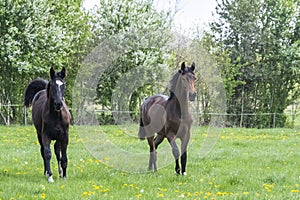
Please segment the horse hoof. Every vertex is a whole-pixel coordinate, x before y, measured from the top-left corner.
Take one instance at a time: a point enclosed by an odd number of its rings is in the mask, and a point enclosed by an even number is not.
[[[53,183],[54,181],[53,176],[48,174],[49,173],[45,172],[45,176],[47,177],[49,183]]]
[[[55,182],[54,181],[53,177],[51,176],[48,177],[48,182],[51,183]]]
[[[185,172],[182,173],[183,176],[187,176],[187,173]]]

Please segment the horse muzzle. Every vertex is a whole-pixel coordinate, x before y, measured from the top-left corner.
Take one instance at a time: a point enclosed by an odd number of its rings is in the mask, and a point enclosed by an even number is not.
[[[62,107],[62,102],[54,102],[54,107],[56,111],[61,111]]]
[[[189,93],[189,100],[191,101],[195,101],[196,97],[196,92],[194,93]]]

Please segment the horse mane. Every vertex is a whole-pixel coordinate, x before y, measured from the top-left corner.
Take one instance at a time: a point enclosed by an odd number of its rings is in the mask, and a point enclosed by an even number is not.
[[[176,72],[178,73],[175,73],[172,77],[170,81],[170,96],[168,100],[170,100],[176,95],[174,94],[178,80],[179,76],[180,78],[181,73],[180,72]]]

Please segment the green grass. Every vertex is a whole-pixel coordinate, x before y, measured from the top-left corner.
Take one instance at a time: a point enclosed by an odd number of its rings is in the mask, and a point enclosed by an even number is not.
[[[52,170],[54,174],[54,183],[48,183],[43,174],[43,168],[42,159],[39,152],[39,146],[33,126],[18,126],[8,127],[0,126],[0,199],[83,199],[178,199],[182,198],[191,199],[300,199],[300,129],[223,129],[221,135],[213,134],[214,129],[207,134],[207,128],[199,128],[194,131],[188,153],[187,176],[178,176],[174,174],[174,165],[169,144],[165,140],[158,150],[158,161],[159,171],[155,173],[147,173],[146,169],[149,156],[147,142],[136,139],[138,127],[134,125],[125,126],[72,127],[70,131],[70,142],[68,150],[69,165],[67,171],[67,180],[59,179],[54,152],[51,161]],[[216,144],[204,158],[200,155],[202,146],[214,145],[214,140],[204,140],[208,135],[218,139]]]

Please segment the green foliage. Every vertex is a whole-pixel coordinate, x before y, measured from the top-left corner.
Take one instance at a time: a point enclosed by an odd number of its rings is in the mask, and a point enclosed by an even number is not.
[[[95,33],[98,37],[100,50],[99,56],[103,56],[100,52],[105,52],[110,58],[102,65],[105,70],[100,74],[99,81],[97,88],[97,95],[96,102],[104,108],[115,111],[138,111],[139,105],[143,98],[152,94],[153,90],[157,90],[161,87],[156,87],[152,84],[163,82],[166,77],[168,54],[166,54],[167,43],[171,37],[169,16],[163,13],[159,13],[153,9],[151,2],[142,0],[140,1],[127,0],[119,1],[109,1],[101,0],[95,19]],[[153,89],[149,90],[149,84],[151,84]]]
[[[80,10],[81,1],[39,1],[27,0],[17,1],[5,0],[0,2],[0,71],[1,75],[0,80],[0,104],[11,105],[22,105],[23,94],[27,83],[34,78],[41,77],[48,79],[48,73],[51,66],[58,70],[64,65],[67,69],[69,77],[70,88],[72,86],[72,79],[75,75],[79,66],[80,59],[84,51],[84,46],[89,39],[90,33],[87,16]],[[9,106],[2,110],[0,110],[3,122],[8,124],[10,118],[15,120],[19,119],[22,112],[12,112],[13,107]],[[71,101],[69,97],[70,89],[68,88],[66,101],[70,104]],[[13,113],[10,117],[9,113]]]
[[[285,108],[300,96],[296,91],[296,84],[299,83],[300,76],[299,49],[300,40],[299,33],[299,2],[291,0],[283,0],[277,1],[273,0],[259,1],[237,1],[222,1],[217,8],[217,13],[220,19],[211,24],[211,30],[214,36],[214,41],[220,50],[214,52],[225,52],[228,56],[229,60],[226,61],[218,60],[219,65],[226,83],[228,95],[228,113],[283,113]],[[268,127],[272,122],[273,118],[264,116],[259,118],[253,118],[248,121],[242,121],[242,119],[238,119],[234,123],[248,127],[252,126],[261,127]],[[285,118],[280,119],[280,126],[284,125]],[[288,93],[295,94],[291,97]]]

